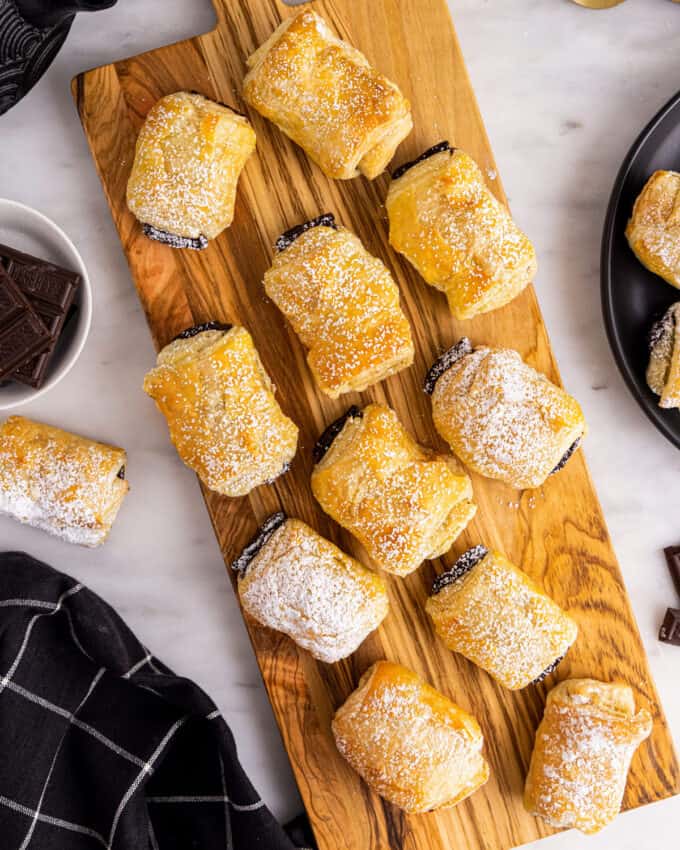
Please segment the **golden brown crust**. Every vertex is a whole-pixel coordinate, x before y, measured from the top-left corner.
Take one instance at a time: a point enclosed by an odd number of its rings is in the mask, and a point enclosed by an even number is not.
[[[482,754],[483,736],[476,720],[409,670],[397,664],[381,660],[364,672],[357,688],[337,711],[332,724],[336,745],[348,762],[377,793],[409,813],[418,813],[455,805],[481,787],[488,780],[489,768]]]
[[[195,471],[209,488],[225,495],[235,497],[245,495],[254,488],[275,478],[286,470],[296,451],[298,428],[284,415],[275,398],[273,384],[264,369],[248,332],[243,327],[234,327],[229,330],[208,330],[191,337],[174,340],[159,353],[156,367],[145,376],[144,389],[154,400],[167,420],[171,438],[183,462]]]
[[[680,302],[676,302],[666,312],[660,321],[655,324],[650,335],[650,357],[646,375],[647,383],[651,390],[660,396],[659,406],[666,409],[675,408],[680,408]]]
[[[485,670],[504,686],[513,689],[523,688],[538,678],[559,658],[563,657],[577,636],[577,624],[525,574],[498,552],[490,551],[469,571],[457,580],[446,585],[428,599],[426,609],[433,621],[437,632],[449,649],[460,653]]]
[[[329,178],[348,179],[362,173],[371,180],[383,171],[398,145],[412,129],[410,106],[396,85],[372,68],[363,54],[335,36],[323,19],[310,9],[306,8],[282,23],[272,35],[248,60],[249,71],[244,81],[244,96],[248,103],[302,147]]]
[[[124,450],[18,416],[10,416],[0,427],[0,512],[60,537],[66,541],[92,547],[100,545],[106,539],[129,487],[125,477],[126,454]]]
[[[316,465],[312,474],[312,491],[324,510],[359,540],[374,563],[387,571],[403,576],[413,571],[426,559],[436,557],[448,550],[475,513],[470,480],[452,456],[434,453],[418,445],[399,422],[393,410],[381,405],[372,404],[364,408],[361,418],[349,418],[326,454]]]
[[[636,713],[632,689],[626,685],[605,683],[590,679],[575,679],[561,682],[549,693],[543,719],[537,731],[535,744],[525,788],[524,805],[530,813],[542,818],[552,826],[566,828],[575,827],[588,834],[597,832],[613,820],[620,810],[631,759],[638,746],[651,733],[652,721],[649,712],[643,709]]]
[[[541,374],[523,362],[516,351],[479,346],[451,365],[437,381],[432,394],[433,417],[436,428],[462,462],[482,475],[498,479],[518,488],[534,488],[540,486],[557,466],[569,448],[586,434],[586,426],[582,411],[576,400]]]
[[[272,535],[239,578],[238,591],[244,610],[263,625],[283,632],[319,660],[332,663],[349,656],[386,617],[389,605],[385,583],[378,575],[347,555],[300,520],[288,518]]]
[[[631,248],[643,265],[675,287],[680,288],[680,173],[672,171],[656,171],[649,179],[635,202],[632,214],[626,228],[626,236]]]
[[[487,188],[480,170],[474,160],[461,150],[445,150],[419,162],[391,183],[386,202],[390,231],[390,244],[407,258],[427,282],[445,293],[452,313],[457,319],[467,319],[498,308],[508,303],[534,278],[537,268],[533,245],[514,223],[508,211]]]
[[[178,92],[162,98],[152,107],[138,136],[134,161],[127,188],[127,205],[138,220],[159,230],[181,237],[213,239],[232,223],[238,178],[248,158],[255,148],[255,133],[245,117],[200,95],[186,92]]]
[[[382,262],[369,254],[355,235],[342,227],[316,226],[303,233],[284,250],[275,255],[272,266],[264,276],[265,291],[283,312],[308,350],[308,364],[320,389],[332,399],[351,390],[360,391],[410,365],[414,354],[409,324],[400,307],[398,287]]]

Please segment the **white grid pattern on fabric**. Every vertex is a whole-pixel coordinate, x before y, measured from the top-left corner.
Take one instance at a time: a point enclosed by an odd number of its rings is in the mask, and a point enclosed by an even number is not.
[[[120,818],[127,804],[143,780],[145,776],[153,771],[153,766],[173,736],[182,725],[186,722],[187,718],[183,717],[178,720],[173,724],[152,754],[148,761],[137,775],[122,798],[114,817],[108,842],[107,850],[112,850],[113,843]]]
[[[29,607],[40,608],[50,610],[54,610],[58,604],[46,601],[29,599],[7,599],[5,600],[0,600],[0,607]]]
[[[151,653],[147,653],[147,655],[131,667],[127,672],[122,675],[122,678],[127,679],[133,675],[146,664],[151,662],[152,658]]]
[[[26,835],[18,850],[26,850],[31,840],[34,833],[52,775],[58,758],[60,754],[65,737],[67,733],[65,732],[55,751],[37,804],[36,811]],[[85,704],[103,675],[106,669],[102,667],[98,670],[88,688],[87,691],[71,716],[69,723],[72,725],[77,714]]]
[[[0,805],[25,816],[31,818],[36,817],[37,821],[43,823],[87,836],[96,840],[106,847],[106,841],[103,836],[94,830],[66,820],[41,813],[6,797],[0,795]]]
[[[232,807],[235,811],[244,812],[254,811],[264,806],[264,802],[261,799],[251,804],[238,804],[232,801],[228,796],[224,795],[186,796],[177,795],[179,796],[157,796],[147,797],[147,802],[156,804],[171,803],[225,803]]]

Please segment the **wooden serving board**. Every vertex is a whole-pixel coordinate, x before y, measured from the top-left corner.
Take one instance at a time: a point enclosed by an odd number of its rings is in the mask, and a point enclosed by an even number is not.
[[[72,86],[78,109],[156,345],[160,348],[185,327],[213,319],[246,325],[277,388],[280,404],[300,427],[300,449],[289,474],[238,501],[203,492],[226,564],[232,560],[265,517],[278,508],[305,520],[350,553],[362,555],[352,538],[323,514],[310,493],[311,449],[322,429],[352,403],[387,402],[422,443],[444,449],[431,421],[429,400],[420,385],[433,359],[465,333],[475,342],[516,348],[528,362],[558,382],[559,376],[532,288],[505,308],[462,324],[451,319],[444,296],[428,286],[388,245],[384,206],[389,177],[333,182],[271,124],[246,107],[240,93],[246,58],[293,9],[276,0],[214,0],[219,20],[214,32],[78,75]],[[247,623],[267,690],[321,850],[446,850],[505,850],[548,834],[551,830],[522,810],[521,795],[534,735],[551,681],[516,693],[502,689],[483,672],[447,650],[436,637],[423,608],[434,575],[469,546],[482,542],[499,549],[539,581],[578,621],[581,635],[556,674],[627,681],[654,716],[654,732],[633,760],[624,806],[631,808],[678,793],[680,784],[677,760],[608,534],[581,451],[540,490],[521,492],[473,475],[478,515],[442,563],[426,563],[407,579],[389,578],[391,614],[348,661],[330,666],[319,663],[278,633]],[[274,305],[265,298],[261,282],[280,231],[329,210],[393,270],[415,335],[415,365],[364,393],[330,401],[316,390],[306,365],[303,348]],[[370,663],[384,657],[407,664],[480,720],[493,776],[484,788],[453,810],[409,817],[371,793],[336,752],[330,732],[330,718]],[[248,113],[257,133],[257,149],[240,178],[234,225],[203,252],[175,251],[145,238],[124,201],[137,131],[157,98],[180,89],[196,90]],[[374,65],[398,83],[413,105],[415,130],[401,146],[394,161],[397,165],[444,138],[467,150],[490,176],[496,169],[445,0],[319,0],[314,5],[341,36],[363,51]],[[505,201],[500,179],[489,179],[494,192]]]

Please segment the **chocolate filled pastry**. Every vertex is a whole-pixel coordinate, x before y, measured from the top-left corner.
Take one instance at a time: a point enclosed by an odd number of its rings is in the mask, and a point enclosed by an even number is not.
[[[312,491],[324,511],[358,539],[373,562],[386,571],[403,576],[413,572],[424,560],[435,558],[447,551],[476,513],[470,480],[452,456],[436,453],[419,445],[399,422],[394,411],[382,405],[370,404],[362,410],[352,407],[337,429],[334,423],[322,436],[315,452],[316,463],[311,478]]]
[[[529,812],[557,828],[576,828],[587,834],[598,832],[615,818],[620,810],[631,760],[639,744],[649,736],[653,721],[647,709],[636,711],[632,688],[623,684],[610,684],[590,679],[572,679],[560,683],[549,693],[542,721],[538,728],[524,793],[524,805]]]
[[[481,170],[469,155],[442,142],[427,151],[412,163],[395,170],[386,201],[390,244],[408,260],[428,283],[445,293],[452,314],[459,319],[467,319],[503,306],[516,297],[534,279],[537,269],[536,256],[532,243],[515,224],[506,207],[498,201],[486,185]]]
[[[465,337],[434,364],[425,382],[425,390],[431,395],[434,424],[441,435],[464,464],[482,475],[500,480],[520,489],[539,487],[551,475],[563,467],[579,445],[586,432],[586,426],[582,411],[576,400],[524,362],[516,351],[482,346],[474,348]]]
[[[126,454],[124,450],[18,416],[11,416],[0,425],[0,512],[59,537],[68,542],[95,548],[106,540],[129,486],[125,478]]]
[[[238,593],[244,610],[261,624],[284,633],[318,660],[333,663],[349,656],[384,619],[388,610],[388,597],[384,582],[378,575],[347,555],[303,522],[278,513],[268,519],[256,537],[232,566],[238,571]]]
[[[626,236],[631,248],[639,260],[647,269],[656,274],[675,287],[680,288],[680,173],[672,171],[656,171],[648,180],[635,202],[632,214],[626,228]]]
[[[261,362],[249,333],[242,327],[210,323],[186,330],[159,352],[156,367],[145,376],[144,391],[152,397],[167,420],[171,438],[183,462],[195,471],[209,489],[231,497],[243,496],[258,486],[271,481],[286,471],[296,451],[298,428],[283,413],[274,396],[275,389]]]
[[[666,312],[663,317],[652,326],[649,336],[649,362],[646,374],[647,384],[654,393],[659,396],[659,406],[663,408],[680,408],[680,302],[675,302]]]
[[[398,288],[386,266],[366,251],[360,240],[347,229],[337,226],[331,213],[303,224],[282,235],[271,267],[264,275],[264,286],[267,294],[284,314],[308,350],[307,362],[319,389],[331,398],[350,391],[361,391],[412,364],[414,351],[409,324],[400,306]]]
[[[150,110],[137,139],[135,156],[127,187],[127,206],[141,223],[147,236],[176,248],[202,249],[232,223],[237,184],[241,171],[255,147],[255,133],[245,117],[231,109],[195,93],[179,92],[162,97]]]
[[[308,7],[282,22],[270,37],[247,60],[249,70],[245,78],[243,93],[247,102],[305,150],[329,178],[348,179],[362,174],[372,180],[384,170],[400,143],[412,129],[411,107],[396,85],[374,69],[360,52],[336,36],[322,18]]]
[[[488,550],[483,546],[477,546],[464,554],[451,569],[438,577],[426,606],[436,631],[448,648],[461,654],[485,670],[506,688],[516,690],[543,679],[555,669],[577,637],[577,624],[525,574],[498,552]]]
[[[361,678],[357,688],[335,714],[332,729],[338,749],[353,768],[374,791],[408,813],[421,813],[454,806],[480,788],[489,778],[489,767],[482,754],[483,736],[476,719],[426,683],[409,669],[387,661],[379,661],[371,666]]]

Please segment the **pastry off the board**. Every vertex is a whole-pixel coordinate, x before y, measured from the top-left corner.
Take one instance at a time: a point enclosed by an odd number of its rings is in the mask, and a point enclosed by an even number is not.
[[[680,407],[680,302],[676,302],[668,308],[663,317],[652,326],[649,336],[649,362],[646,374],[647,384],[654,393],[659,396],[659,406],[667,409]]]
[[[653,720],[646,709],[636,710],[632,688],[623,684],[611,684],[591,679],[574,679],[561,682],[549,693],[543,718],[538,728],[524,793],[524,803],[527,810],[557,828],[576,828],[587,834],[598,832],[615,818],[620,810],[631,760],[639,744],[650,735]]]
[[[437,632],[449,649],[458,652],[485,670],[504,686],[514,690],[542,680],[555,669],[577,637],[577,624],[525,574],[499,553],[478,545],[462,555],[451,569],[438,577],[425,607]]]
[[[269,517],[258,533],[232,565],[238,573],[238,593],[244,610],[261,624],[284,633],[318,660],[331,664],[349,656],[382,621],[387,614],[389,605],[385,584],[381,577],[346,554],[303,522],[278,513]]]
[[[648,269],[675,287],[680,288],[680,172],[658,170],[650,177],[635,202],[632,214],[626,228],[626,236],[631,248],[641,263]]]
[[[59,537],[68,542],[95,548],[106,540],[129,486],[125,478],[126,454],[124,450],[18,416],[11,416],[0,425],[0,512]]]
[[[431,395],[434,424],[441,435],[464,464],[484,476],[501,480],[519,489],[540,487],[551,474],[561,470],[578,447],[586,431],[586,425],[580,406],[574,398],[524,362],[515,350],[482,346],[474,347],[466,337],[436,360],[425,381],[425,391]]]
[[[390,244],[405,256],[427,282],[445,293],[452,314],[458,319],[467,319],[502,307],[516,297],[535,277],[537,266],[534,246],[516,225],[506,207],[497,200],[486,184],[480,168],[469,155],[442,142],[394,172],[386,200]]]
[[[476,719],[402,665],[380,660],[370,667],[361,678],[357,688],[337,711],[332,722],[332,730],[338,750],[370,787],[387,800],[409,813],[421,813],[454,806],[482,786],[489,778],[489,767],[482,754],[483,736]]]
[[[371,404],[361,410],[353,406],[324,432],[315,449],[315,464],[311,480],[312,492],[324,511],[358,539],[375,565],[394,574],[405,576],[417,569],[424,560],[435,558],[446,552],[476,513],[470,480],[452,455],[438,454],[419,445],[402,425],[392,409],[378,404]]]
[[[138,136],[132,169],[127,186],[127,206],[142,224],[146,236],[176,248],[202,249],[232,223],[238,178],[247,160],[255,148],[255,134],[246,117],[199,94],[180,91],[161,98],[150,110]]]
[[[333,33],[324,19],[308,7],[282,22],[270,37],[247,60],[249,70],[244,80],[243,93],[247,102],[276,125],[311,157],[329,178],[348,179],[362,174],[372,180],[384,170],[401,141],[409,134],[413,126],[409,103],[395,84],[371,67],[365,56]]]
[[[327,214],[285,232],[276,243],[277,252],[271,267],[264,275],[264,286],[267,294],[282,311],[308,350],[308,363],[319,389],[331,398],[350,391],[361,391],[410,365],[413,361],[414,351],[409,324],[399,304],[399,289],[385,265],[366,251],[360,240],[346,228],[336,225],[332,214]]]
[[[258,486],[271,481],[286,471],[296,452],[298,429],[283,413],[274,395],[275,389],[261,362],[250,335],[243,327],[210,322],[186,330],[159,352],[156,367],[145,376],[144,391],[154,399],[167,421],[172,441],[184,463],[195,471],[207,487],[219,493],[233,497],[243,496]]]

